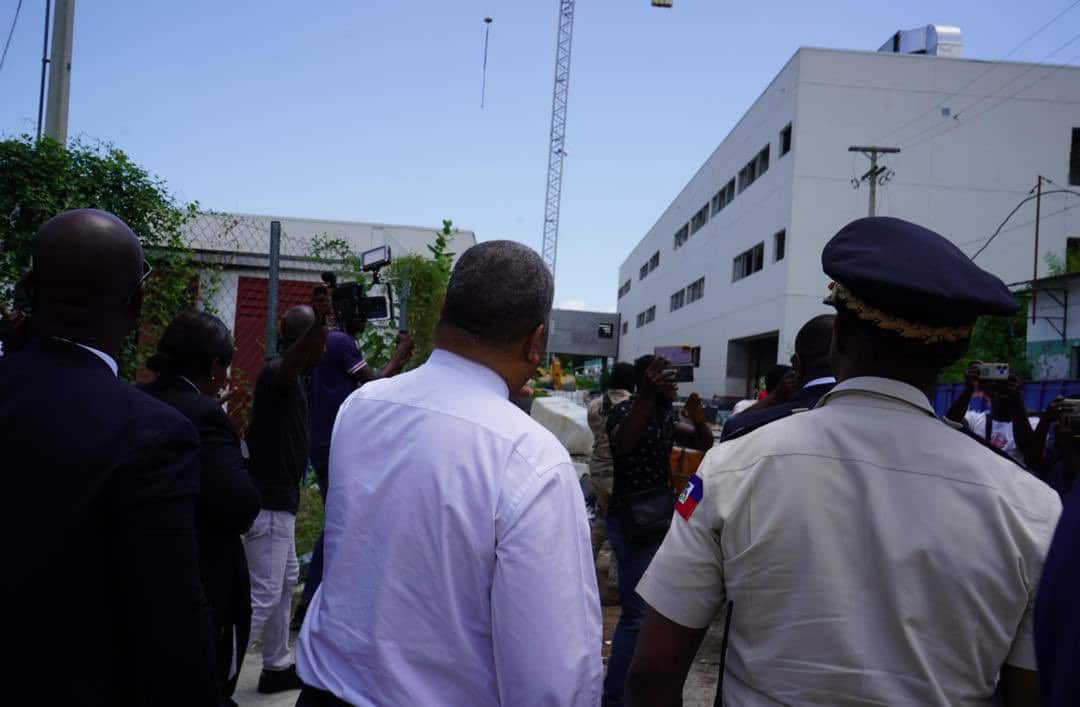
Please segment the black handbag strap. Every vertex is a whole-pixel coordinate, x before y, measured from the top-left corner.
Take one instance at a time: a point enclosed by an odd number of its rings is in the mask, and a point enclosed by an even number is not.
[[[719,663],[719,671],[717,687],[714,702],[714,707],[723,707],[723,685],[726,667],[726,656],[733,611],[734,601],[728,601],[726,607],[726,614],[724,632],[721,645],[721,651]]]

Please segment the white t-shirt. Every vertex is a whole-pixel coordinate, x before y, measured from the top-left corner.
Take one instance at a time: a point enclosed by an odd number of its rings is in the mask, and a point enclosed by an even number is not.
[[[937,419],[925,393],[897,381],[866,377],[841,382],[813,410],[770,423],[768,433],[753,433],[713,448],[704,459],[662,545],[636,590],[647,603],[672,621],[691,628],[705,628],[730,599],[733,603],[723,703],[742,707],[906,705],[990,707],[1003,663],[1034,671],[1032,610],[1043,563],[1062,506],[1051,487]]]
[[[992,420],[992,427],[990,432],[989,443],[996,448],[1006,453],[1020,463],[1024,463],[1023,455],[1016,446],[1013,425],[1011,421]],[[986,439],[986,428],[988,412],[983,412],[968,410],[965,415],[965,421],[971,431],[980,438]],[[1038,425],[1038,418],[1029,418],[1029,423],[1033,429]]]

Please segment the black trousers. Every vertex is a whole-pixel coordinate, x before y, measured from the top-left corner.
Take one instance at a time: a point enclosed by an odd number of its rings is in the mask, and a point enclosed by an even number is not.
[[[353,707],[349,704],[329,692],[305,685],[302,689],[295,707]]]

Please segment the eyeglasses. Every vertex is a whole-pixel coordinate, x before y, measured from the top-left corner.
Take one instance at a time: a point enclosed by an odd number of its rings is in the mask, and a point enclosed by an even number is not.
[[[138,293],[153,271],[153,269],[149,263],[144,259],[142,265],[143,269],[143,273],[131,292],[125,300],[125,304],[130,304]]]

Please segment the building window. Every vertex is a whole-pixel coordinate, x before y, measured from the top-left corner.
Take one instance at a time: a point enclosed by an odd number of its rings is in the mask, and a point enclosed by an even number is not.
[[[769,157],[770,147],[767,145],[745,166],[738,172],[738,190],[740,193],[760,177],[768,170],[769,164]]]
[[[695,213],[690,222],[690,234],[693,235],[703,227],[707,222],[709,218],[709,205],[707,202],[699,211]]]
[[[746,189],[754,180],[756,177],[755,166],[755,162],[752,161],[741,169],[738,174],[738,192],[740,193]]]
[[[688,303],[694,302],[703,298],[704,296],[705,280],[703,276],[689,285],[686,289],[686,298]]]
[[[641,328],[645,323],[645,314],[646,313],[642,312],[637,315],[636,320],[636,328]]]
[[[770,146],[767,146],[760,151],[756,158],[756,165],[757,167],[756,172],[758,179],[765,174],[769,167],[770,153]]]
[[[618,298],[620,299],[627,294],[628,294],[631,288],[631,280],[629,279],[620,286],[618,293]]]
[[[688,241],[690,233],[689,228],[689,224],[685,224],[674,234],[674,248],[677,249]]]
[[[685,289],[681,289],[670,296],[670,307],[669,311],[675,311],[683,307],[685,303]]]
[[[792,125],[790,122],[780,133],[779,146],[780,144],[780,156],[786,155],[791,150],[792,140]]]
[[[699,367],[701,358],[701,346],[696,346],[691,349],[691,362],[694,367]]]
[[[786,230],[782,230],[774,234],[774,261],[778,261],[784,259],[786,246]]]
[[[639,280],[643,280],[646,276],[658,267],[660,255],[659,250],[653,254],[653,256],[643,265],[642,265],[639,271]]]
[[[763,242],[735,257],[733,264],[733,281],[737,281],[761,270],[764,264],[764,244]]]
[[[1071,146],[1069,166],[1069,181],[1070,185],[1080,185],[1080,126],[1072,128]]]
[[[614,325],[610,323],[600,323],[598,326],[597,337],[603,339],[614,339]]]
[[[622,335],[627,335],[628,333],[628,322],[623,322],[622,325]]]
[[[655,317],[655,306],[651,306],[646,310],[645,315],[645,322],[646,324],[654,321]]]
[[[711,201],[712,209],[712,216],[714,217],[734,199],[735,193],[735,180],[733,177],[724,187],[713,196]]]

